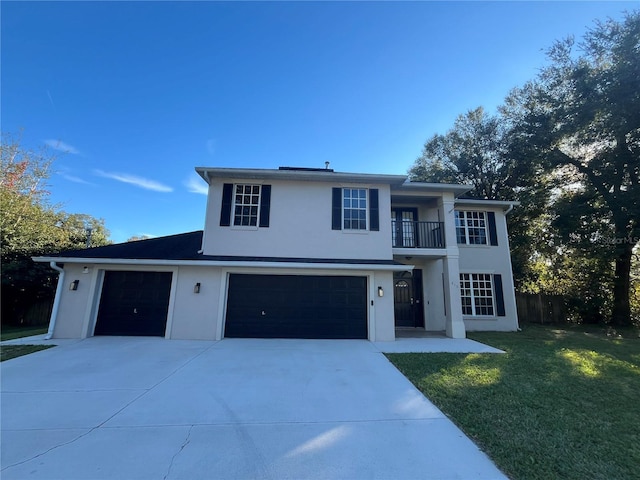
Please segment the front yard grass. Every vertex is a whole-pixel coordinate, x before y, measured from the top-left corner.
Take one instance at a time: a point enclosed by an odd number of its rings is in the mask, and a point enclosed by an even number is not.
[[[629,330],[622,335],[607,336],[603,328],[527,326],[520,333],[471,333],[470,338],[504,350],[507,354],[387,354],[391,362],[489,455],[499,468],[512,479],[636,479],[640,473],[640,341],[637,330]]]
[[[0,362],[32,353],[54,347],[56,345],[0,345]]]
[[[16,327],[6,326],[2,325],[0,333],[0,341],[11,340],[28,336],[37,335],[47,333],[48,327],[44,326],[28,327]]]

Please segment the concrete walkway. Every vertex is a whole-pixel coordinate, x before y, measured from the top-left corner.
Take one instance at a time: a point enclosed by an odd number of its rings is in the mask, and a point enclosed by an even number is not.
[[[381,355],[386,346],[358,340],[274,340],[226,339],[220,342],[180,341],[141,337],[94,337],[0,363],[2,377],[1,432],[1,479],[185,479],[208,478],[233,479],[501,479],[505,478],[482,452]]]

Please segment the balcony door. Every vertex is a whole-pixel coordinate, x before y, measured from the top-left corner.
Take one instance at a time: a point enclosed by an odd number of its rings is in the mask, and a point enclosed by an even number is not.
[[[398,248],[405,247],[412,248],[417,246],[416,224],[418,216],[416,208],[392,208],[392,224],[393,246]]]

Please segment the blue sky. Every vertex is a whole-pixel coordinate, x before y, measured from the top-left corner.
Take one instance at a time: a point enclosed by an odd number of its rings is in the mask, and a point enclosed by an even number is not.
[[[196,166],[275,168],[279,166],[323,167],[327,160],[336,171],[405,174],[430,136],[448,131],[456,116],[480,105],[493,112],[511,89],[534,77],[545,61],[543,51],[555,41],[573,33],[578,39],[596,19],[621,18],[624,10],[638,7],[636,2],[109,2],[1,2],[1,131],[22,134],[22,144],[31,148],[47,143],[58,155],[50,182],[51,200],[72,213],[84,213],[104,219],[114,241],[123,241],[136,234],[158,236],[202,229],[205,211],[204,183],[193,173]]]

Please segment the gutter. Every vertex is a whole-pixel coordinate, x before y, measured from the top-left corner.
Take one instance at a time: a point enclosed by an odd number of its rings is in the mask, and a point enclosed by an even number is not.
[[[58,266],[56,261],[50,261],[50,267],[55,270],[59,272],[59,275],[56,292],[50,320],[48,332],[44,338],[45,340],[49,340],[52,338],[54,331],[58,314],[59,307],[61,295],[64,284],[64,280],[65,274],[64,269]]]
[[[52,257],[34,257],[33,260],[37,262],[51,261],[51,265],[57,262],[70,263],[90,263],[98,265],[129,265],[168,266],[185,266],[216,267],[235,268],[239,267],[304,269],[313,268],[324,270],[363,270],[386,271],[411,271],[414,267],[410,265],[391,265],[365,264],[322,263],[276,262],[246,261],[186,260],[139,259],[97,258],[58,257],[54,262]]]

